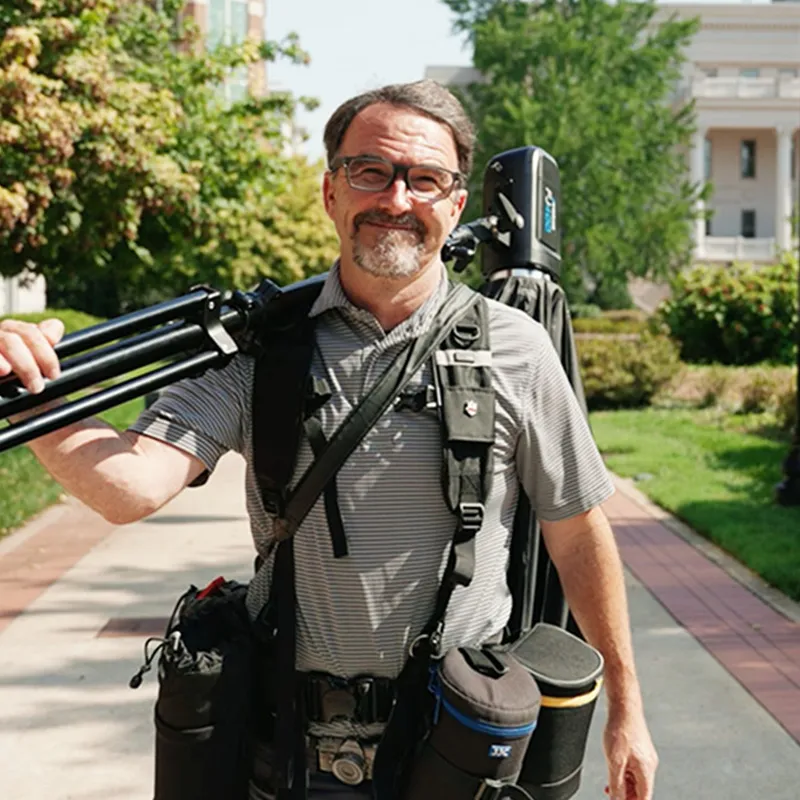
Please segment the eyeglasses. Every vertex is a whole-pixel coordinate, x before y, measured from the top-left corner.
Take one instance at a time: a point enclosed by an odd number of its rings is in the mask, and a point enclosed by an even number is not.
[[[330,171],[334,172],[344,166],[348,186],[356,190],[370,192],[381,192],[393,185],[399,175],[403,179],[408,189],[414,196],[430,202],[447,197],[463,179],[461,173],[434,166],[418,165],[408,166],[394,163],[376,156],[361,155],[337,158],[331,163]]]

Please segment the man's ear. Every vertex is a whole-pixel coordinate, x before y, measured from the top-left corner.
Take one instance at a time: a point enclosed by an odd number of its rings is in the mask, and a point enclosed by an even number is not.
[[[323,201],[326,212],[331,219],[333,219],[334,198],[333,181],[333,174],[329,171],[326,170],[323,177],[322,188]]]
[[[457,196],[454,200],[454,205],[453,214],[456,225],[457,224],[465,208],[467,202],[468,196],[467,190],[458,190]]]

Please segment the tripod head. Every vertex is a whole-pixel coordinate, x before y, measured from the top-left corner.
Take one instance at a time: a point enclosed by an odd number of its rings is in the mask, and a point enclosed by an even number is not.
[[[556,161],[543,149],[532,145],[503,152],[493,157],[484,171],[483,200],[484,217],[456,227],[442,249],[443,261],[455,259],[454,271],[461,272],[475,256],[479,244],[485,244],[482,253],[482,273],[488,279],[499,277],[497,273],[518,268],[543,271],[558,281],[561,267],[560,192],[560,176]]]

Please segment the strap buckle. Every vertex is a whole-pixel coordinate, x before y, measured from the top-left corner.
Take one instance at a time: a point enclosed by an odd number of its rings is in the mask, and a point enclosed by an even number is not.
[[[469,534],[474,535],[479,531],[483,523],[485,515],[485,507],[483,503],[477,502],[461,502],[458,506],[458,517],[461,530]]]
[[[394,411],[408,410],[417,413],[427,409],[435,409],[438,407],[435,386],[429,385],[419,389],[411,390],[407,389],[397,396],[394,401]]]

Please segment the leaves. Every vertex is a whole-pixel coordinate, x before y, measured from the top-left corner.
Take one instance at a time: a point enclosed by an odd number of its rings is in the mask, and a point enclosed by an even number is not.
[[[729,266],[698,266],[677,276],[673,283],[671,299],[660,305],[659,315],[674,338],[681,343],[681,357],[688,361],[730,364],[751,364],[767,361],[789,364],[795,363],[795,333],[798,329],[798,264],[796,258],[786,255],[780,264],[760,268],[740,264]]]
[[[290,128],[296,100],[284,93],[230,104],[221,95],[227,77],[244,73],[262,59],[289,58],[299,63],[309,60],[294,35],[281,42],[261,43],[251,40],[206,51],[191,19],[176,24],[180,1],[165,0],[162,14],[144,0],[15,0],[0,10],[0,245],[4,252],[0,272],[13,276],[25,268],[46,275],[50,300],[64,304],[79,295],[83,308],[108,316],[185,289],[193,283],[210,282],[225,288],[233,281],[256,282],[262,275],[288,281],[328,266],[335,255],[335,234],[321,207],[317,176],[319,169],[286,154],[286,130]]]
[[[457,14],[457,27],[468,31],[474,46],[474,65],[486,79],[460,92],[477,126],[476,166],[480,169],[498,152],[529,144],[538,145],[557,158],[562,180],[564,282],[573,301],[594,301],[606,306],[624,296],[629,275],[662,279],[690,261],[690,226],[699,189],[688,182],[684,152],[692,132],[693,108],[673,108],[669,97],[683,58],[681,51],[696,28],[695,22],[670,21],[654,26],[655,3],[622,1],[613,5],[597,0],[527,2],[516,0],[444,0]],[[480,171],[473,179],[473,197],[480,196]]]

